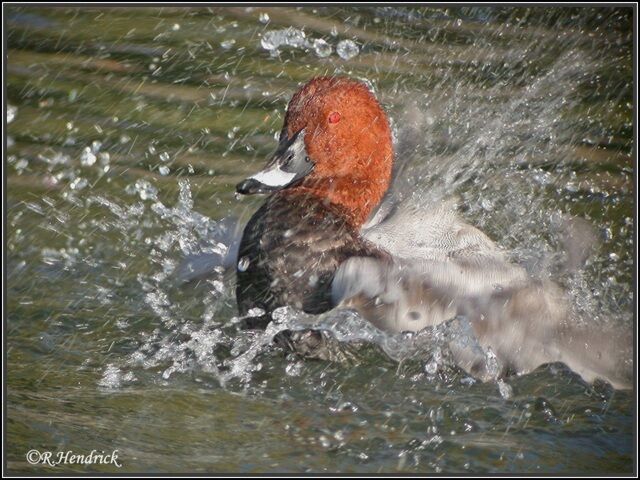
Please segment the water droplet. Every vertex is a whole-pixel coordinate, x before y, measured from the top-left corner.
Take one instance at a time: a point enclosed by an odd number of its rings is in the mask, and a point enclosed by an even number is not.
[[[77,178],[71,182],[70,187],[72,189],[76,190],[80,190],[84,188],[88,185],[88,181],[81,177]]]
[[[579,191],[579,186],[572,182],[568,182],[565,186],[565,189],[570,192],[574,193]]]
[[[440,349],[436,349],[433,354],[431,360],[424,366],[425,370],[428,374],[433,375],[437,373],[439,365],[442,359],[442,355]]]
[[[248,268],[250,264],[250,260],[249,257],[245,256],[240,259],[238,263],[237,268],[239,272],[245,272]]]
[[[234,39],[230,39],[224,41],[220,44],[223,49],[230,49],[236,42],[236,40]]]
[[[233,139],[235,138],[235,134],[239,131],[239,127],[238,126],[234,126],[228,133],[227,131],[227,136],[229,139]]]
[[[286,366],[285,371],[287,375],[295,377],[300,376],[301,373],[303,368],[303,363],[301,362],[293,362],[295,363],[291,363]]]
[[[80,159],[83,166],[89,166],[94,165],[97,159],[96,155],[93,153],[90,147],[86,147],[81,155]]]
[[[318,439],[323,447],[326,448],[327,448],[331,447],[331,443],[329,439],[324,435],[321,435]]]
[[[358,55],[359,51],[359,47],[351,40],[342,40],[337,44],[336,50],[339,56],[344,60],[348,60]]]
[[[432,360],[426,364],[425,367],[425,371],[431,375],[434,375],[437,371],[438,365],[436,361]]]
[[[330,407],[331,412],[346,412],[350,411],[353,412],[357,412],[359,408],[358,405],[355,404],[349,401],[345,401],[338,404],[338,405],[334,407]]]
[[[7,104],[7,111],[6,115],[7,123],[11,123],[15,118],[17,114],[18,108],[14,106]]]
[[[170,172],[170,168],[166,166],[160,166],[158,170],[161,175],[163,176],[167,176]]]
[[[169,161],[170,157],[168,153],[166,152],[162,152],[159,157],[163,162],[165,162]]]
[[[261,12],[259,16],[259,21],[264,24],[266,24],[269,22],[270,18],[267,12]]]
[[[157,190],[155,187],[145,180],[140,179],[136,182],[134,187],[137,192],[142,200],[150,199],[155,200],[157,199]]]
[[[513,395],[513,388],[502,379],[499,379],[497,383],[500,395],[501,395],[503,399],[508,399],[512,397]]]
[[[261,40],[261,46],[266,50],[272,51],[273,50],[277,49],[278,45],[279,45],[274,37],[273,33],[272,32],[268,32],[263,35],[263,36]]]
[[[499,374],[501,370],[502,366],[496,355],[489,346],[485,354],[487,372],[491,377],[496,378]]]
[[[224,283],[219,280],[214,280],[212,283],[213,286],[215,290],[219,293],[224,293],[225,289]]]
[[[27,167],[29,163],[28,160],[24,159],[19,159],[15,164],[15,169],[19,171],[19,173],[22,173],[22,169],[23,170]]]
[[[173,25],[172,28],[173,31],[177,31],[180,30],[180,24],[177,24],[177,23]]]
[[[247,315],[249,317],[258,317],[262,316],[266,313],[264,309],[257,307],[255,307],[248,310]]]
[[[112,365],[107,365],[102,377],[97,384],[101,387],[106,388],[116,389],[122,387],[123,376],[122,372],[119,368]]]
[[[321,39],[315,39],[313,43],[313,47],[317,56],[321,58],[328,57],[332,52],[332,47],[325,40]]]

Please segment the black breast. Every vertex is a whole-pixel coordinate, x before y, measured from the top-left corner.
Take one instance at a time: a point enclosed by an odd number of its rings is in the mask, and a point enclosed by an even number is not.
[[[251,308],[260,307],[268,313],[281,306],[289,305],[309,313],[320,313],[333,307],[331,299],[331,281],[339,265],[351,255],[381,257],[383,253],[363,239],[332,206],[323,204],[315,198],[300,197],[279,193],[270,197],[251,219],[245,228],[238,256],[236,295],[240,314],[245,316]]]

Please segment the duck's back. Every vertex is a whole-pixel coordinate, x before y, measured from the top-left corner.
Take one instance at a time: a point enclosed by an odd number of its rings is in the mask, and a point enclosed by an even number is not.
[[[257,307],[269,312],[280,306],[289,305],[309,313],[320,313],[333,307],[331,295],[331,283],[336,270],[343,261],[352,256],[383,258],[383,253],[363,239],[335,208],[313,198],[281,192],[270,196],[265,203],[254,215],[245,228],[239,250],[237,276],[237,297],[240,314],[245,316],[249,310]]]

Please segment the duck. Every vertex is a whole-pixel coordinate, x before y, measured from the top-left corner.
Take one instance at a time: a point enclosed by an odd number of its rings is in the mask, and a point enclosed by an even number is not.
[[[289,103],[276,153],[265,169],[237,184],[236,191],[242,195],[268,193],[269,198],[247,223],[239,246],[236,295],[240,313],[245,314],[252,308],[262,309],[268,314],[279,306],[290,305],[309,313],[320,313],[333,307],[334,301],[331,290],[331,284],[338,267],[350,257],[374,258],[382,261],[388,254],[359,234],[359,230],[382,198],[390,184],[393,159],[391,131],[387,116],[366,86],[359,82],[344,78],[321,77],[312,80],[298,90]]]
[[[545,363],[563,362],[589,383],[601,378],[617,388],[629,388],[632,376],[629,334],[604,335],[596,329],[578,328],[570,321],[571,313],[566,293],[551,281],[532,278],[524,268],[510,262],[505,252],[480,230],[460,219],[452,203],[446,201],[426,209],[413,204],[387,206],[395,159],[389,117],[366,84],[350,77],[315,77],[297,89],[288,104],[277,147],[266,167],[237,184],[237,194],[268,196],[246,225],[234,254],[236,269],[236,301],[246,328],[265,328],[275,310],[286,305],[313,315],[339,308],[353,309],[380,330],[391,333],[417,332],[463,317],[474,334],[475,349],[452,341],[450,347],[458,367],[484,381],[495,377],[495,371],[487,370],[486,351],[499,361],[500,375],[528,373]],[[325,332],[309,331],[289,332],[280,341],[295,351],[322,358],[328,340]]]

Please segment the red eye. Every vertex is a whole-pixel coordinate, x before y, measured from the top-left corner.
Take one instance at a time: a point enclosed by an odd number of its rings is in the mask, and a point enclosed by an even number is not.
[[[328,118],[329,123],[334,124],[339,122],[341,118],[341,116],[339,112],[334,112],[330,114]]]

